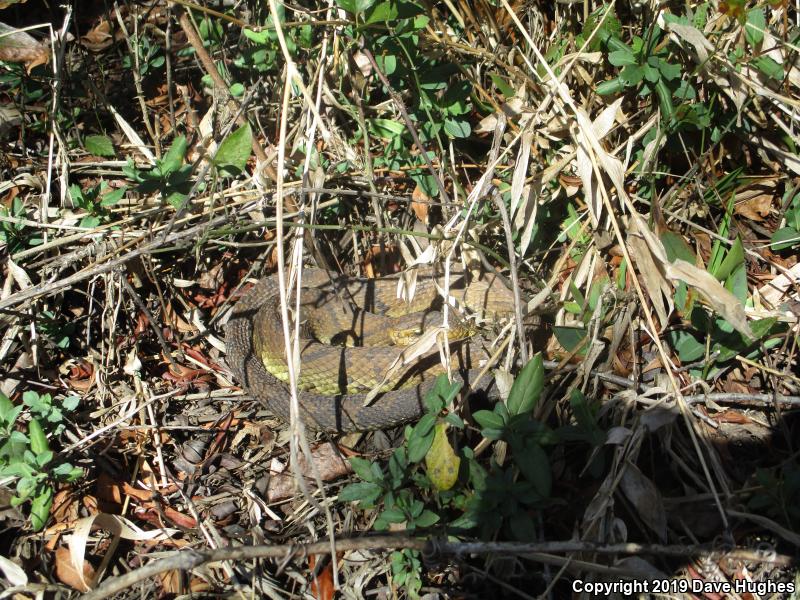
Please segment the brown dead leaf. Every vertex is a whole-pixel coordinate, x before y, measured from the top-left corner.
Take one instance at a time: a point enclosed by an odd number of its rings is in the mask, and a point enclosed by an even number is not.
[[[330,443],[324,443],[312,448],[312,458],[323,481],[330,481],[351,472],[350,464],[342,458],[336,447]],[[281,473],[272,473],[266,495],[269,502],[274,502],[295,496],[295,483],[293,475],[288,471]],[[306,477],[312,476],[304,456],[300,456],[299,466],[301,474]]]
[[[763,185],[757,187],[752,186],[737,194],[735,199],[734,212],[746,218],[759,222],[764,221],[770,214],[773,202],[776,198],[774,191],[774,182],[766,191]]]
[[[430,204],[430,198],[424,191],[419,184],[417,184],[412,194],[411,208],[415,214],[418,220],[424,224],[428,224],[428,216]]]
[[[316,576],[312,578],[311,587],[312,594],[316,600],[332,600],[334,596],[334,591],[332,567],[332,561],[328,561],[318,572],[316,570],[318,559],[316,555],[309,555],[309,568],[313,576],[316,571]]]
[[[100,52],[111,46],[114,42],[114,28],[112,23],[107,20],[101,20],[99,23],[83,36],[80,38],[80,42],[84,47],[93,52]]]
[[[40,43],[27,33],[0,22],[0,60],[17,63],[26,63],[28,72],[38,65],[48,62],[50,54],[50,50],[47,44]]]
[[[165,315],[165,319],[168,324],[182,333],[197,333],[197,328],[185,321],[174,309],[171,301],[168,301],[166,305]]]
[[[79,574],[72,563],[69,549],[65,547],[61,547],[56,550],[55,555],[55,575],[61,582],[80,592],[88,592],[90,589],[86,582],[93,581],[95,574],[95,569],[87,560],[83,559],[83,578]]]

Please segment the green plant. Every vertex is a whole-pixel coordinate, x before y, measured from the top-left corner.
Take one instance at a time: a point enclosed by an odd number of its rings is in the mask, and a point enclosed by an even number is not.
[[[782,201],[786,226],[779,229],[773,233],[771,240],[771,249],[775,251],[793,248],[800,246],[800,192],[795,193],[796,189],[794,188],[787,191],[784,195]]]
[[[117,204],[123,197],[128,187],[123,187],[109,192],[110,187],[104,180],[99,183],[85,190],[75,184],[70,185],[69,189],[70,195],[75,206],[85,211],[89,214],[80,220],[80,227],[93,228],[100,224],[109,220],[110,216],[108,208]]]
[[[361,481],[347,485],[340,493],[339,501],[357,502],[361,509],[379,509],[372,528],[380,531],[399,526],[411,531],[420,531],[436,526],[456,534],[477,529],[482,536],[489,537],[501,529],[507,537],[532,540],[533,521],[530,512],[548,505],[552,482],[549,459],[542,446],[558,440],[555,433],[531,417],[543,387],[544,369],[541,355],[536,355],[522,370],[513,384],[507,401],[497,403],[492,411],[482,409],[474,414],[475,419],[483,428],[481,434],[491,440],[505,440],[512,451],[512,461],[504,468],[494,462],[489,472],[479,464],[471,448],[465,447],[456,453],[447,435],[448,427],[457,433],[466,430],[463,421],[447,409],[460,389],[460,384],[449,382],[441,375],[424,400],[425,413],[418,423],[405,429],[405,444],[394,451],[385,468],[376,462],[357,457],[349,459],[354,471]],[[405,586],[410,595],[414,596],[420,585],[418,552],[407,550],[392,554],[392,571],[397,583]]]
[[[164,66],[165,62],[165,57],[158,45],[152,42],[148,36],[144,35],[131,37],[131,49],[138,54],[138,63],[131,54],[127,54],[123,57],[122,64],[127,69],[132,69],[138,66],[139,75],[143,77]]]
[[[27,424],[27,436],[15,427],[23,407],[14,405],[4,394],[0,393],[0,478],[16,479],[16,494],[11,500],[12,506],[18,506],[30,501],[31,528],[35,531],[41,530],[48,520],[55,492],[54,483],[76,481],[82,474],[83,470],[64,462],[54,463],[55,455],[50,447],[47,435],[41,423],[45,424],[54,433],[62,427],[63,413],[60,408],[54,406],[49,395],[40,396],[34,392],[26,392],[23,396],[23,402],[31,408],[31,417]],[[67,398],[62,407],[70,410],[77,405],[77,398]]]
[[[31,414],[42,422],[46,424],[51,433],[58,436],[64,429],[64,411],[71,411],[75,409],[79,402],[79,397],[75,396],[69,396],[62,401],[60,406],[54,404],[54,400],[49,393],[43,394],[39,394],[34,391],[27,391],[23,393],[23,404],[29,408]]]
[[[774,519],[793,530],[800,526],[800,465],[796,462],[787,462],[779,468],[769,469],[757,469],[755,476],[756,482],[760,485],[760,489],[751,496],[747,504],[749,509]]]
[[[142,193],[147,194],[157,191],[161,193],[163,199],[175,208],[179,208],[187,198],[192,186],[190,178],[192,173],[192,165],[184,165],[185,155],[187,151],[187,142],[185,136],[181,135],[176,138],[166,155],[161,160],[156,160],[156,165],[150,170],[141,170],[136,168],[131,158],[123,169],[123,173],[137,184],[136,191]]]
[[[43,240],[39,237],[32,237],[28,228],[25,224],[19,221],[25,220],[27,217],[24,204],[19,197],[15,197],[12,203],[10,210],[0,205],[0,216],[18,220],[16,222],[4,220],[0,221],[0,240],[6,244],[9,254],[13,254],[23,249],[28,245],[32,246],[41,244]]]

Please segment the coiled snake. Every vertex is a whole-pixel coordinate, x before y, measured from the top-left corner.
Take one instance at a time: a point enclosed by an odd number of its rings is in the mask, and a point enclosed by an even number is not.
[[[385,340],[398,325],[389,319],[399,319],[406,328],[408,321],[435,320],[437,315],[431,312],[441,301],[442,278],[429,271],[419,275],[413,300],[408,302],[397,298],[397,278],[359,279],[334,275],[318,269],[304,269],[300,316],[304,334],[301,340],[301,378],[297,386],[301,419],[312,429],[331,432],[362,431],[390,427],[418,418],[423,413],[423,400],[438,373],[442,372],[438,351],[425,354],[399,375],[386,381],[375,401],[365,406],[366,393],[381,382],[402,349],[389,345],[366,347],[341,347],[324,344],[311,336],[338,338],[345,341]],[[270,276],[259,281],[236,303],[226,328],[227,363],[247,392],[284,420],[288,420],[290,402],[277,276]],[[497,280],[466,283],[465,274],[457,273],[451,280],[450,295],[485,318],[493,319],[510,314],[514,310],[512,293]],[[460,380],[472,381],[487,354],[479,344],[470,339],[451,344],[454,370]],[[490,393],[491,383],[486,383],[481,391]]]

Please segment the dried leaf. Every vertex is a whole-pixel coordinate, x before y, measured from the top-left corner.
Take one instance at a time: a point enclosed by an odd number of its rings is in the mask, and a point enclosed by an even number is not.
[[[637,510],[639,515],[647,525],[659,538],[662,542],[666,540],[666,514],[661,496],[655,484],[648,478],[633,463],[627,463],[620,482],[620,486],[624,494]]]
[[[68,548],[60,547],[55,551],[55,575],[61,582],[80,592],[87,592],[91,589],[87,582],[93,581],[95,574],[95,568],[86,560],[82,560],[82,566],[80,574],[76,569],[74,564],[70,559],[70,552]]]

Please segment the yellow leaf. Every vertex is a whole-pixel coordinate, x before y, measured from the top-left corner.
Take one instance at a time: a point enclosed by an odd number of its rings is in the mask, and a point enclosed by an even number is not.
[[[431,481],[438,490],[443,491],[450,489],[455,483],[458,477],[460,459],[456,454],[450,444],[446,434],[448,427],[446,423],[438,423],[435,428],[434,440],[425,458],[428,475]]]

